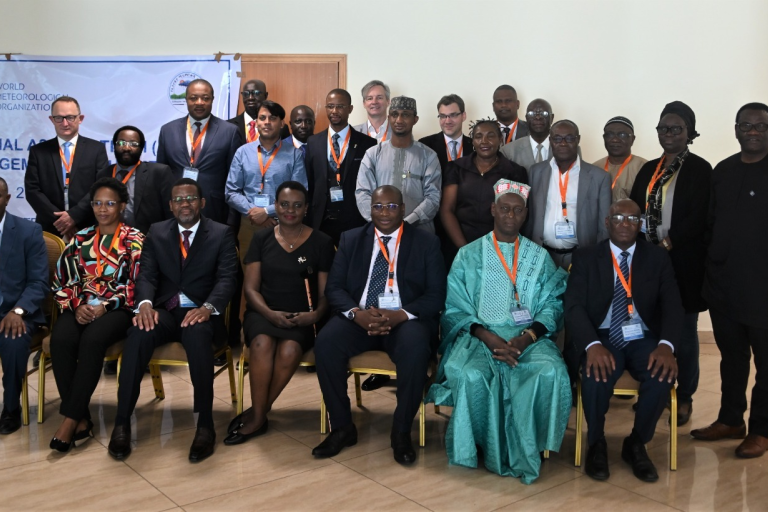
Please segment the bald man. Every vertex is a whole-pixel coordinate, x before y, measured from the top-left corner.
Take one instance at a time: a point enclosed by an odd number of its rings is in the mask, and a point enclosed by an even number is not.
[[[293,108],[290,114],[289,120],[292,134],[289,141],[298,149],[302,152],[302,156],[306,159],[306,147],[309,137],[314,134],[315,120],[315,112],[308,106],[304,105],[300,105]]]
[[[256,120],[261,105],[268,97],[267,85],[262,81],[257,79],[253,79],[245,82],[242,87],[241,93],[244,109],[243,113],[227,121],[234,124],[238,127],[238,132],[241,138],[241,145],[258,140],[258,132],[256,128]],[[284,125],[280,134],[281,140],[291,136],[288,126]]]

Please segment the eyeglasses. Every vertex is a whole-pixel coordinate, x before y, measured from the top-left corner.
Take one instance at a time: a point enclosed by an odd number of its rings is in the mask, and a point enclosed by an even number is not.
[[[262,94],[262,91],[255,90],[252,90],[248,91],[242,91],[241,94],[244,99],[248,99],[250,97],[256,97]]]
[[[112,209],[116,207],[118,203],[117,201],[110,200],[106,201],[96,200],[90,203],[93,208],[99,208],[103,206],[107,207],[108,209]]]
[[[440,114],[437,116],[440,121],[444,120],[449,119],[453,120],[458,118],[463,113],[458,113],[444,114]]]
[[[622,140],[622,141],[626,141],[630,140],[633,136],[633,134],[626,132],[618,132],[606,131],[603,135],[604,140],[608,141],[616,137]]]
[[[640,216],[632,215],[615,214],[610,216],[610,219],[613,224],[618,225],[624,222],[625,220],[631,224],[635,225],[640,224],[641,220]]]
[[[67,116],[51,116],[51,118],[55,123],[59,124],[63,122],[65,119],[68,123],[72,123],[79,119],[80,115],[69,115]]]
[[[386,210],[384,209],[394,212],[400,208],[400,204],[392,203],[385,204],[377,203],[371,205],[372,210],[379,212]]]
[[[578,141],[578,136],[570,135],[565,136],[551,136],[550,141],[555,144],[560,144],[565,141],[567,144],[572,144]]]
[[[120,147],[129,147],[136,148],[141,146],[141,143],[136,141],[131,141],[119,140],[115,142],[115,146]]]
[[[172,198],[172,200],[176,205],[181,204],[185,202],[187,202],[191,204],[197,202],[199,198],[198,196],[176,196]]]
[[[529,117],[533,118],[539,116],[545,118],[543,119],[547,119],[551,114],[550,112],[542,110],[539,110],[535,111],[528,111],[526,115]]]
[[[330,111],[339,110],[343,110],[347,109],[350,105],[340,104],[327,104],[326,103],[325,108]]]
[[[768,123],[759,123],[755,124],[746,122],[736,123],[736,126],[741,132],[748,132],[753,129],[760,133],[768,131]]]
[[[681,134],[685,126],[675,125],[677,126],[656,126],[656,130],[659,135],[664,135],[668,133],[673,135],[677,135]]]

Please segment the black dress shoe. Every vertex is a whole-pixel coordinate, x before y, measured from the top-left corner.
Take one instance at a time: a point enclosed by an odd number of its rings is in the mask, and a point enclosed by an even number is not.
[[[622,451],[622,459],[632,466],[633,473],[639,479],[645,482],[656,482],[658,479],[658,474],[654,465],[648,456],[645,446],[634,433],[624,439]]]
[[[53,450],[63,453],[67,453],[74,445],[74,441],[67,442],[59,439],[54,436],[49,443],[49,447]]]
[[[226,353],[214,358],[214,365],[218,367],[225,365],[227,362]]]
[[[11,412],[4,408],[0,416],[0,434],[7,435],[12,433],[20,429],[22,424],[21,417],[21,409]]]
[[[224,439],[223,443],[226,445],[237,445],[245,442],[252,438],[257,437],[266,433],[268,429],[268,420],[265,419],[264,423],[256,430],[250,433],[242,433],[241,431],[243,424],[241,424]]]
[[[108,447],[109,454],[116,460],[122,460],[128,457],[131,452],[131,430],[130,425],[116,425],[113,430]]]
[[[386,375],[381,375],[373,374],[365,380],[361,386],[361,389],[365,391],[372,391],[380,388],[386,384],[390,381],[390,376]]]
[[[87,425],[86,429],[75,433],[73,437],[73,443],[74,443],[93,437],[93,429],[94,425],[92,421],[87,419]]]
[[[117,373],[117,360],[111,360],[113,361],[108,361],[104,362],[103,369],[104,376],[105,375],[116,375]]]
[[[608,463],[607,450],[607,444],[604,436],[602,438],[589,447],[585,466],[585,473],[592,478],[599,481],[604,481],[608,479],[610,475]]]
[[[355,424],[351,423],[344,427],[335,429],[328,435],[326,439],[312,450],[312,455],[318,458],[325,458],[332,457],[338,454],[343,448],[355,445],[357,442],[357,432]]]
[[[402,433],[391,432],[391,448],[392,446],[395,461],[401,464],[408,465],[416,461],[416,454],[413,447],[411,439],[410,432]]]
[[[189,457],[190,462],[200,462],[213,454],[216,437],[215,430],[205,427],[198,427],[192,444],[190,448]]]
[[[41,356],[41,350],[38,350],[34,356],[33,359],[32,364],[34,368],[38,368]]]
[[[228,434],[239,428],[242,423],[242,417],[252,409],[250,408],[241,413],[231,420],[228,426],[227,431]]]

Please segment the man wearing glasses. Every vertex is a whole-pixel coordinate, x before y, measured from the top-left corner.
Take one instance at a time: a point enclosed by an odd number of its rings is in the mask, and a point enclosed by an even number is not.
[[[25,189],[27,201],[36,213],[36,222],[42,225],[43,230],[69,240],[77,230],[92,225],[94,221],[93,211],[90,205],[90,188],[96,179],[97,173],[109,164],[103,143],[79,135],[79,127],[84,119],[76,99],[68,96],[61,96],[52,102],[50,119],[54,126],[57,137],[31,147],[25,178]]]
[[[242,139],[240,145],[252,142],[258,139],[259,135],[256,126],[256,122],[261,104],[268,99],[268,93],[266,84],[262,81],[257,79],[253,79],[244,83],[242,87],[241,93],[244,109],[243,113],[227,121],[237,126],[239,135]],[[283,139],[290,137],[290,131],[285,124],[280,133],[280,138]]]
[[[423,138],[418,141],[433,150],[437,155],[441,169],[444,173],[450,162],[472,153],[473,149],[471,138],[463,134],[463,124],[466,120],[465,104],[462,98],[454,93],[442,97],[437,104],[438,116],[441,131],[435,134]]]
[[[529,134],[504,145],[501,149],[502,154],[510,160],[524,167],[528,170],[536,163],[547,161],[551,156],[549,136],[554,116],[551,105],[544,99],[535,99],[528,105],[526,117]]]
[[[636,177],[641,168],[648,160],[632,154],[632,147],[635,140],[633,123],[625,117],[618,116],[609,120],[604,127],[603,139],[608,155],[592,164],[602,168],[610,174],[612,187],[612,197],[613,201],[629,197]]]

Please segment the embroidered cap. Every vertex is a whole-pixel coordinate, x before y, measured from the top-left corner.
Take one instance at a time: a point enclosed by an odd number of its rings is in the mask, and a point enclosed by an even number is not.
[[[417,113],[416,100],[412,98],[404,96],[400,96],[392,98],[390,105],[390,110],[412,110],[415,116]]]
[[[503,195],[511,193],[516,194],[522,197],[527,205],[527,201],[531,187],[525,184],[505,179],[501,179],[494,184],[495,202]]]
[[[628,118],[620,116],[617,116],[612,118],[605,124],[606,128],[609,124],[616,123],[620,123],[625,125],[632,129],[632,130],[634,134],[634,127],[632,123]]]

